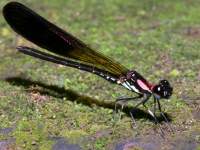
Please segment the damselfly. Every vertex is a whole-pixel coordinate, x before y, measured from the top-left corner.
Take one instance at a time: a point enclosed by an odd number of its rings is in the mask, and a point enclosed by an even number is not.
[[[130,70],[125,67],[119,63],[105,56],[99,52],[95,51],[89,47],[84,43],[72,35],[53,24],[48,21],[30,9],[23,5],[17,2],[9,2],[3,9],[3,14],[6,20],[13,30],[28,40],[32,42],[42,48],[61,56],[61,57],[46,53],[29,47],[23,46],[16,47],[18,48],[16,49],[25,54],[44,60],[67,66],[90,72],[99,76],[112,83],[114,83],[122,86],[129,90],[138,94],[138,97],[128,98],[118,98],[116,102],[134,100],[132,99],[140,98],[141,100],[135,107],[142,105],[147,108],[145,104],[152,95],[154,99],[154,113],[149,108],[148,111],[157,123],[158,121],[155,114],[155,109],[157,105],[161,114],[167,122],[167,119],[161,109],[160,98],[167,99],[171,97],[173,89],[170,84],[167,80],[162,80],[157,84],[151,84],[143,77],[139,73],[134,70]]]

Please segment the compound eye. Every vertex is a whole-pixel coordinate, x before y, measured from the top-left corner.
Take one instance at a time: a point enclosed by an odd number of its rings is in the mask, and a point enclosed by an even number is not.
[[[162,85],[166,86],[170,86],[169,82],[166,80],[161,80],[159,84]]]

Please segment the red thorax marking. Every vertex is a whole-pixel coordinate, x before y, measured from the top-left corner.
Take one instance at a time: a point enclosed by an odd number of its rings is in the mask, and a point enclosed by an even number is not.
[[[152,91],[152,90],[154,86],[148,83],[144,83],[143,81],[138,79],[137,82],[139,86],[143,89],[148,91]]]

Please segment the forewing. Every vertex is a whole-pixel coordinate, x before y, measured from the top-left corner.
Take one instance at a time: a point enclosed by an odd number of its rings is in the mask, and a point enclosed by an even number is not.
[[[95,66],[101,69],[103,69],[117,76],[124,74],[128,71],[125,67],[111,59],[98,52],[93,50],[81,41],[70,34],[66,32],[60,28],[46,20],[25,6],[19,3],[15,2],[11,2],[4,7],[3,12],[5,18],[9,24],[17,33],[21,35],[28,40],[41,47],[61,56],[71,59],[86,63],[92,66]]]

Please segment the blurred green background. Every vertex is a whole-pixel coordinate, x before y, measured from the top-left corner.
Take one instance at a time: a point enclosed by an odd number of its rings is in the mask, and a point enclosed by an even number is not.
[[[166,140],[159,139],[159,143],[156,147],[165,145],[166,149],[170,149],[170,142],[179,140],[180,149],[187,147],[190,142],[186,141],[191,138],[197,150],[200,139],[200,106],[200,53],[199,49],[200,45],[200,1],[196,0],[143,0],[139,1],[135,0],[109,0],[105,1],[91,0],[21,0],[20,2],[26,5],[44,17],[77,37],[92,47],[93,49],[98,50],[107,56],[111,57],[130,69],[136,70],[150,81],[156,83],[161,79],[166,78],[171,82],[174,88],[174,92],[170,101],[162,100],[163,109],[171,119],[170,123],[175,130],[175,134],[169,133],[165,122],[161,122],[160,126],[166,131]],[[159,138],[159,128],[147,117],[143,106],[141,108],[143,115],[138,115],[136,120],[138,127],[134,130],[131,125],[131,118],[125,113],[121,113],[121,120],[117,114],[117,120],[113,116],[113,105],[117,97],[126,95],[129,96],[135,96],[134,94],[119,86],[113,85],[102,79],[89,73],[39,60],[21,54],[15,50],[15,46],[24,45],[33,47],[37,47],[14,33],[4,19],[1,11],[0,23],[0,127],[2,130],[9,127],[13,130],[7,134],[0,133],[0,139],[3,141],[10,139],[15,139],[8,146],[13,149],[51,149],[56,142],[51,137],[61,137],[65,139],[70,143],[77,144],[83,149],[118,149],[120,141],[141,137],[142,144],[149,135],[153,135]],[[10,1],[0,0],[0,10]],[[131,102],[129,107],[134,106],[135,102]],[[150,107],[153,100],[149,100]]]

